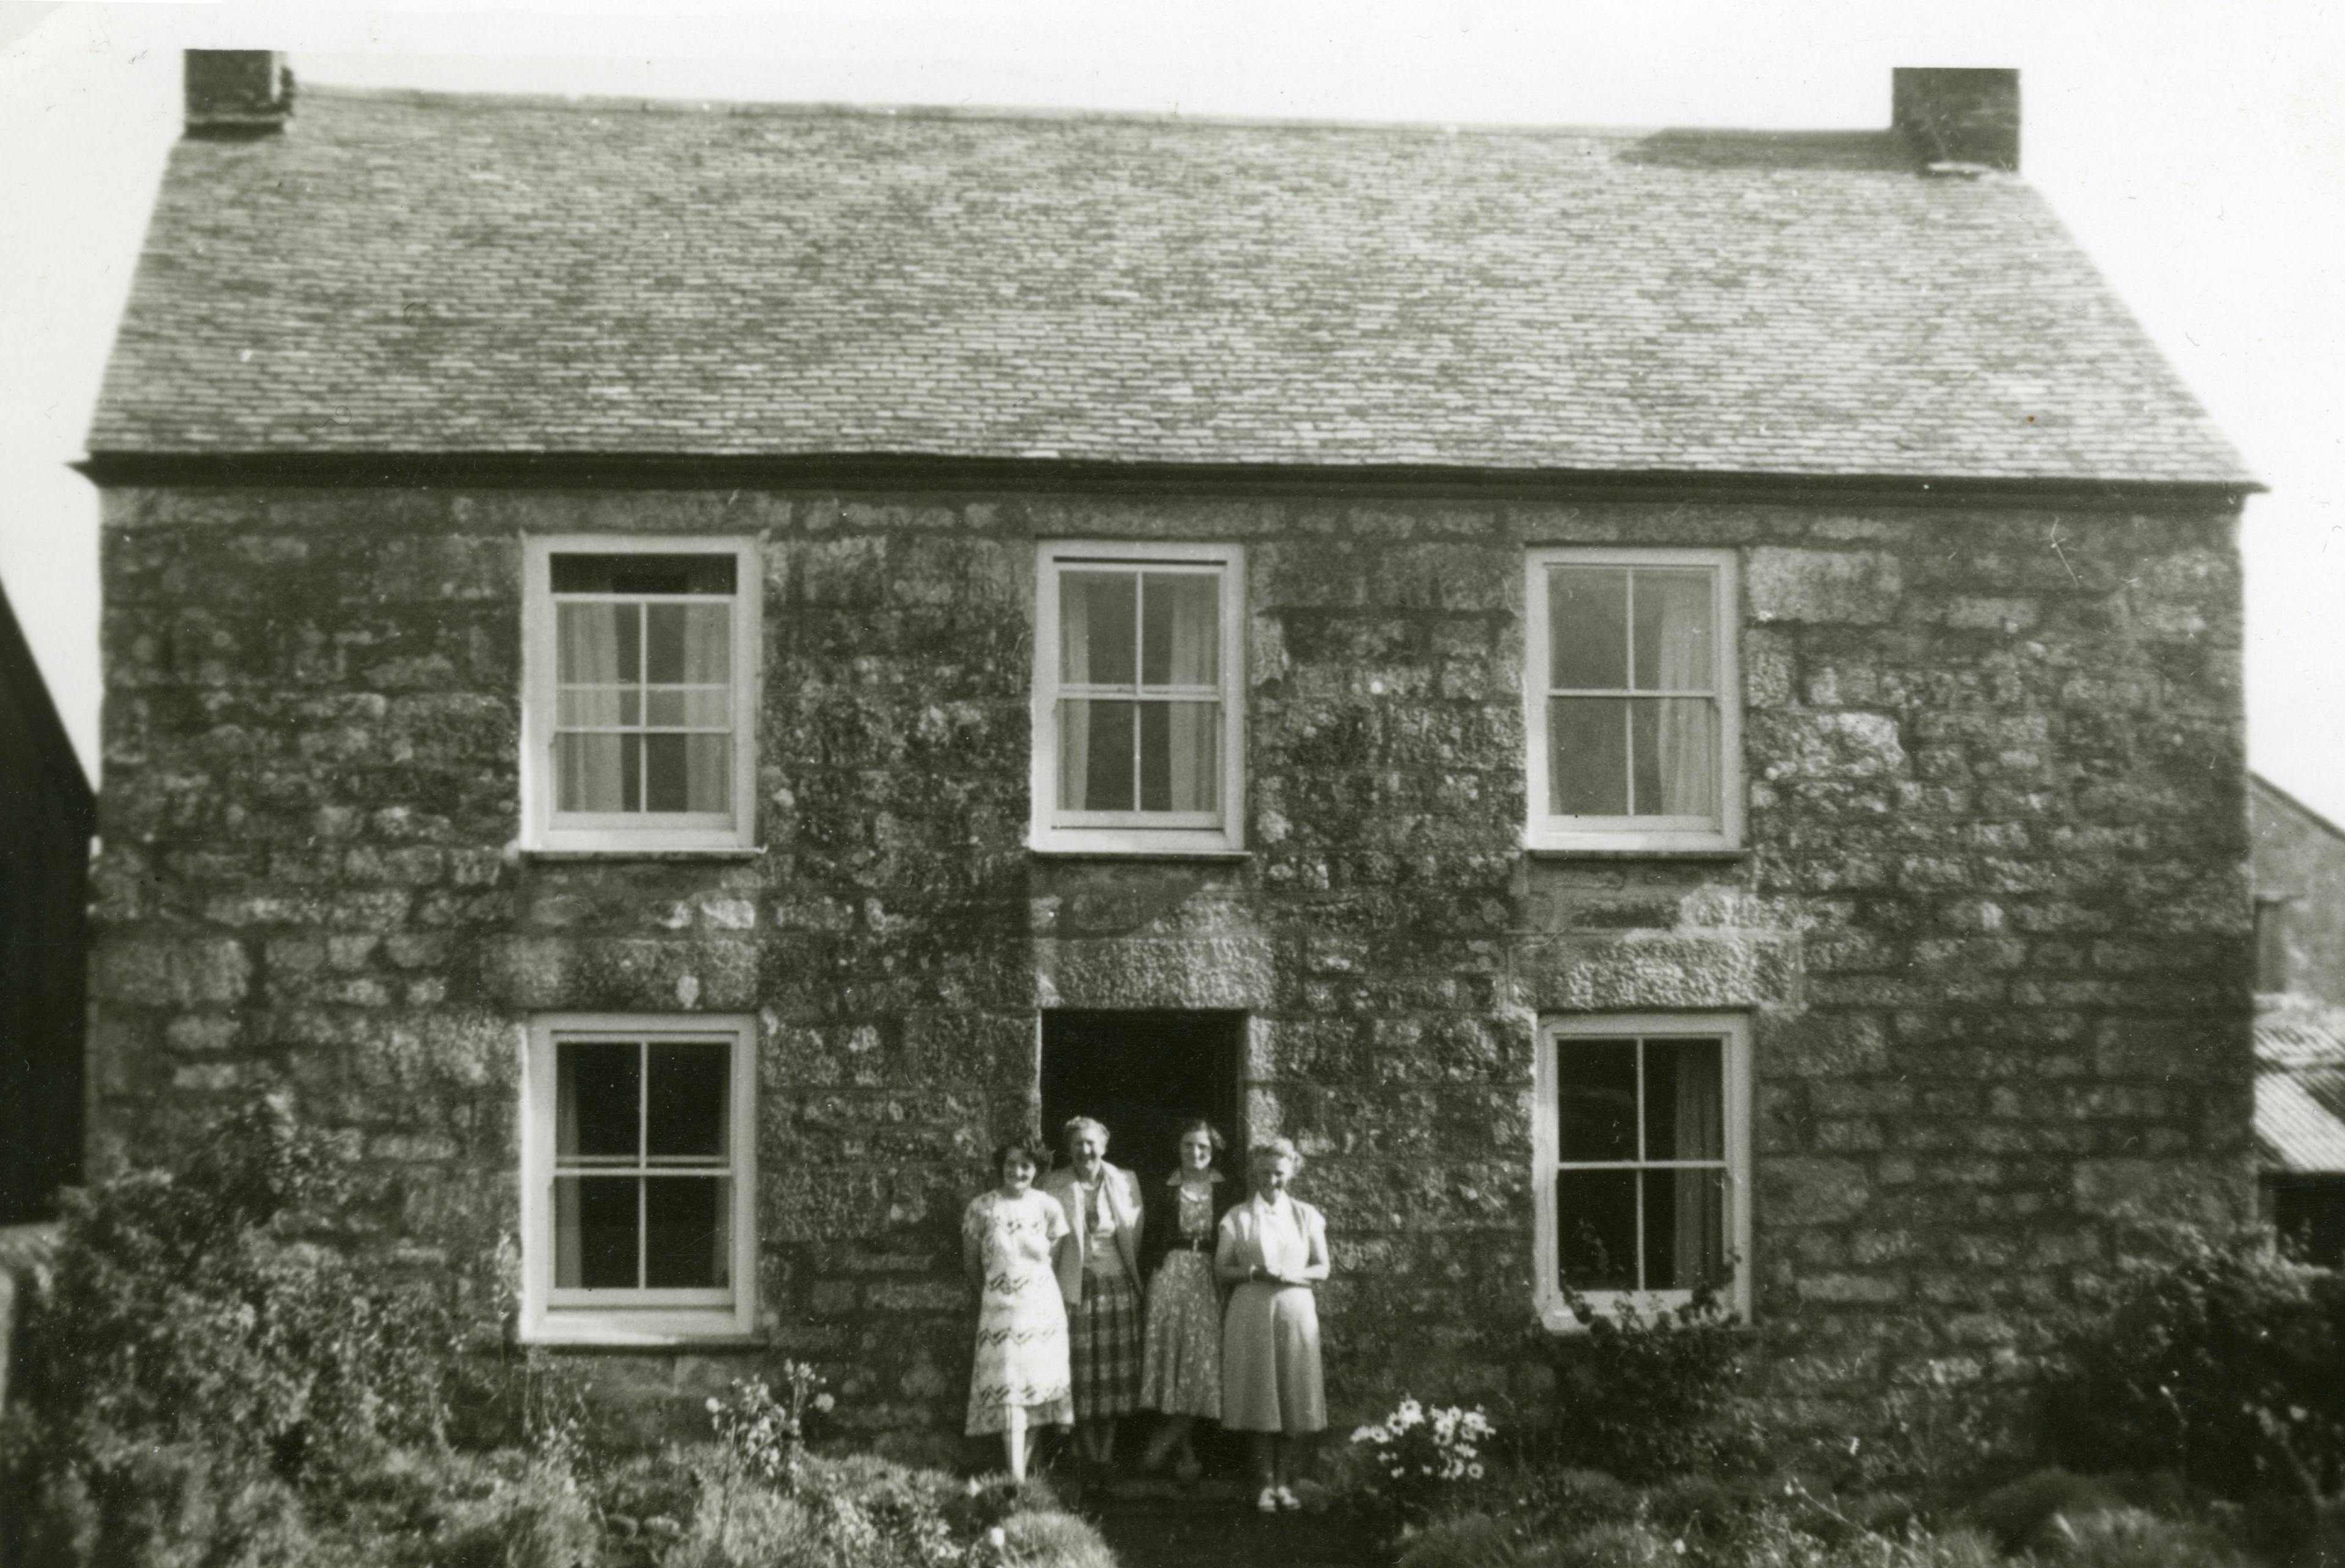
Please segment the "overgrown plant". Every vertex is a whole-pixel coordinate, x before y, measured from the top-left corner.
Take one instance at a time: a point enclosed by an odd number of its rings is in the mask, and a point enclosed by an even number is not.
[[[2279,1256],[2259,1232],[2217,1237],[2178,1228],[2147,1236],[2155,1249],[2127,1261],[2062,1337],[2042,1398],[2043,1428],[2057,1458],[2079,1472],[2169,1470],[2212,1492],[2238,1499],[2280,1489],[2333,1497],[2345,1484],[2345,1278]]]
[[[1700,1469],[1735,1469],[1754,1462],[1764,1446],[1739,1392],[1746,1371],[1744,1329],[1715,1289],[1703,1285],[1674,1307],[1647,1307],[1625,1296],[1612,1310],[1601,1310],[1567,1285],[1563,1298],[1585,1331],[1558,1335],[1538,1324],[1528,1332],[1528,1345],[1555,1372],[1554,1405],[1543,1431],[1546,1462],[1611,1472],[1626,1479],[1643,1480]]]
[[[343,1212],[350,1198],[347,1162],[331,1142],[264,1102],[225,1118],[177,1171],[139,1168],[66,1197],[51,1276],[30,1298],[19,1340],[22,1371],[7,1421],[8,1482],[37,1550],[64,1561],[140,1561],[154,1543],[193,1532],[286,1533],[284,1488],[311,1489],[401,1443],[438,1447],[446,1431],[450,1323],[434,1296],[370,1278],[317,1233],[323,1218]]]

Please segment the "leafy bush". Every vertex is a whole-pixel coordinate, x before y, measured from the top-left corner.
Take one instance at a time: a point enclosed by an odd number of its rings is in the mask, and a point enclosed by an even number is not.
[[[1554,1408],[1547,1427],[1547,1455],[1551,1463],[1608,1471],[1633,1482],[1701,1469],[1731,1471],[1754,1462],[1764,1448],[1739,1393],[1745,1371],[1745,1330],[1713,1290],[1702,1288],[1675,1309],[1647,1312],[1628,1304],[1610,1313],[1598,1311],[1573,1292],[1565,1298],[1586,1332],[1561,1336],[1535,1326],[1528,1343],[1555,1371]]]
[[[2056,1522],[2055,1533],[2036,1545],[2036,1556],[2068,1568],[2247,1568],[2247,1560],[2215,1534],[2193,1523],[2165,1519],[2137,1509],[2125,1508]]]
[[[449,1320],[430,1296],[378,1283],[303,1229],[348,1201],[347,1166],[331,1145],[263,1103],[225,1118],[178,1171],[137,1169],[65,1198],[62,1231],[46,1281],[30,1295],[20,1339],[22,1373],[0,1445],[5,1488],[27,1522],[24,1548],[31,1560],[127,1564],[298,1560],[310,1552],[297,1495],[399,1443],[438,1444],[446,1427]]]
[[[2129,1261],[2090,1311],[2064,1334],[2042,1403],[2044,1427],[2056,1454],[2075,1469],[2092,1472],[2169,1470],[2218,1494],[2242,1499],[2277,1487],[2328,1496],[2345,1484],[2345,1281],[2335,1272],[2281,1259],[2257,1234],[2215,1239],[2178,1229],[2158,1234],[2157,1256]]]

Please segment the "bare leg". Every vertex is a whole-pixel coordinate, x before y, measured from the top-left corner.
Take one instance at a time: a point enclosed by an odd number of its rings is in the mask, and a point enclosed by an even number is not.
[[[1261,1489],[1276,1485],[1278,1434],[1256,1431],[1248,1433],[1249,1454],[1256,1489]]]
[[[1193,1460],[1192,1436],[1193,1416],[1174,1414],[1166,1416],[1144,1452],[1142,1468],[1152,1470],[1160,1469],[1177,1446],[1186,1460]]]
[[[1010,1475],[1014,1484],[1021,1485],[1026,1482],[1029,1445],[1028,1411],[1023,1406],[1011,1405],[1006,1411],[1003,1438]]]
[[[1098,1450],[1097,1461],[1103,1468],[1111,1463],[1117,1432],[1118,1422],[1116,1418],[1111,1416],[1096,1423]]]

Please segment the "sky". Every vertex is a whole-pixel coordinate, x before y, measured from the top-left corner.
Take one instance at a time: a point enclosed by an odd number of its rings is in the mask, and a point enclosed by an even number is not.
[[[1891,68],[1900,66],[2014,66],[2023,72],[2023,167],[2266,483],[2244,516],[2250,764],[2334,820],[2345,824],[2345,0],[1651,0],[1638,8],[1579,0],[762,0],[360,5],[329,0],[194,0],[144,5],[0,2],[0,575],[88,770],[97,773],[96,507],[93,490],[73,472],[164,158],[178,130],[179,51],[188,46],[285,48],[302,82],[640,96],[1117,109],[1255,116],[1566,125],[1857,127],[1886,125]]]

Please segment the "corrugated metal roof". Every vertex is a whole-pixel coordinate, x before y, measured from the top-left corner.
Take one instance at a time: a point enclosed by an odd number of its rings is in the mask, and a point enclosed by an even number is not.
[[[2249,482],[2239,462],[2031,188],[2014,177],[1926,178],[1897,137],[1201,123],[1132,118],[753,110],[312,92],[284,136],[182,143],[173,153],[88,445],[96,454],[456,452],[926,456],[1192,464],[1426,465],[1491,470],[2226,484]]]
[[[2265,1169],[2291,1174],[2345,1173],[2345,1043],[2324,1028],[2309,1024],[2259,1020],[2254,1031],[2258,1069],[2255,1088],[2255,1134]]]

